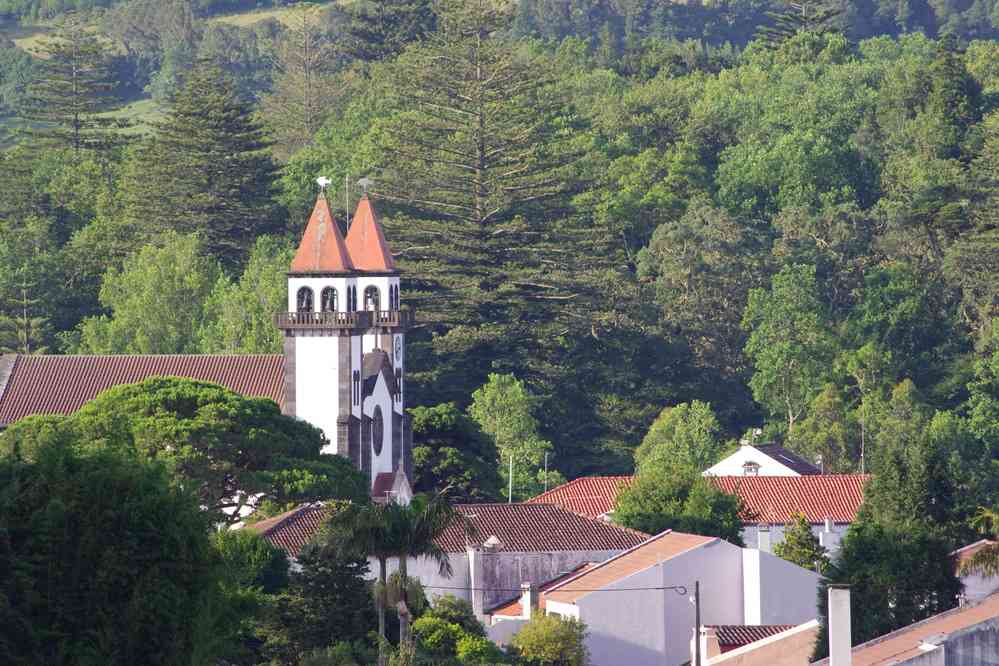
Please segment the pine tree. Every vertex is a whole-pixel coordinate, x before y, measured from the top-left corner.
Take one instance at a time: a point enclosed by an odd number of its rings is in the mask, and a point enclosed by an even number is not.
[[[767,16],[774,22],[769,26],[761,26],[757,32],[757,37],[761,39],[771,47],[776,48],[799,32],[810,32],[821,33],[828,32],[834,29],[831,25],[832,21],[841,14],[843,10],[828,6],[828,0],[788,0],[784,10],[767,12]]]
[[[786,527],[783,541],[774,547],[774,554],[803,568],[823,572],[828,564],[828,558],[826,550],[813,533],[810,525],[803,514],[799,513],[794,516],[794,522]]]
[[[42,301],[35,296],[25,270],[20,270],[20,286],[12,297],[5,299],[0,310],[0,353],[41,354],[48,352],[45,342],[49,335],[48,319],[40,314]]]
[[[542,329],[571,306],[584,308],[586,286],[573,262],[585,253],[570,248],[577,240],[573,221],[554,222],[563,212],[572,178],[564,168],[578,157],[570,147],[571,121],[560,115],[550,84],[553,78],[544,61],[522,52],[497,35],[508,27],[508,16],[487,0],[448,0],[438,5],[439,30],[423,44],[408,49],[394,64],[394,85],[406,109],[387,124],[379,194],[401,206],[410,219],[389,229],[404,259],[420,277],[418,306],[424,319],[445,333],[436,343],[449,352],[433,362],[442,373],[451,361],[457,377],[455,399],[465,400],[474,386],[485,381],[492,359],[538,353],[530,337],[552,339]],[[561,321],[558,331],[584,322],[588,330],[590,311],[566,323]]]
[[[122,119],[101,115],[120,107],[121,102],[114,93],[116,82],[110,62],[110,51],[107,42],[86,28],[78,18],[71,15],[53,39],[44,41],[36,53],[38,60],[36,77],[29,89],[22,113],[22,117],[41,125],[27,132],[44,143],[72,147],[76,157],[86,150],[104,153],[121,144],[124,139],[113,130],[124,128],[130,123]]]
[[[202,235],[208,251],[230,267],[240,264],[246,257],[256,237],[278,227],[277,211],[271,197],[277,167],[267,151],[269,145],[261,125],[254,119],[252,107],[237,96],[234,84],[217,65],[200,61],[171,106],[164,121],[156,125],[154,135],[127,166],[123,185],[126,213],[132,224],[154,234],[169,230]]]
[[[318,7],[303,5],[295,9],[295,23],[282,37],[276,49],[275,68],[276,74],[271,92],[262,98],[262,113],[275,141],[275,153],[279,158],[286,159],[299,149],[311,143],[315,134],[331,111],[337,96],[336,85],[331,72],[335,63],[333,44],[320,30],[317,15]]]
[[[421,40],[434,31],[437,19],[430,0],[360,0],[351,4],[345,38],[341,47],[348,55],[364,61],[373,61],[391,58],[399,54],[408,43]]]

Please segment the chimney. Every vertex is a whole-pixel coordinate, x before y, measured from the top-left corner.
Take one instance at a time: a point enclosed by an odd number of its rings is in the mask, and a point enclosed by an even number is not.
[[[829,586],[827,590],[828,594],[828,625],[830,666],[852,666],[852,642],[851,623],[850,590],[848,586]]]
[[[758,527],[757,537],[758,535],[758,551],[770,553],[771,551],[771,533],[769,524],[760,524]]]
[[[721,654],[720,646],[717,635],[716,629],[713,627],[702,626],[700,631],[701,649],[701,658],[703,663],[715,656]]]
[[[522,594],[521,598],[522,616],[525,619],[530,620],[538,610],[539,606],[539,597],[537,588],[532,582],[523,582],[521,585]]]
[[[477,618],[481,620],[485,617],[484,572],[483,553],[479,548],[472,546],[467,546],[466,552],[469,570],[469,580],[468,584],[470,601],[471,601],[473,612]]]
[[[840,535],[833,530],[833,522],[831,518],[827,517],[824,521],[824,529],[819,535],[819,539],[820,545],[826,549],[830,555],[839,549]]]

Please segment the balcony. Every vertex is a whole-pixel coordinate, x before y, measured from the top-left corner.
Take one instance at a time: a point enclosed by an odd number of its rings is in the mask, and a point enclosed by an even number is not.
[[[370,328],[371,312],[294,312],[292,313],[281,313],[276,316],[277,327],[283,330],[290,329],[355,329]]]
[[[278,314],[275,319],[278,328],[284,330],[293,329],[297,330],[308,329],[359,329],[382,328],[407,328],[411,326],[414,320],[412,310],[338,312],[304,312],[282,313]]]

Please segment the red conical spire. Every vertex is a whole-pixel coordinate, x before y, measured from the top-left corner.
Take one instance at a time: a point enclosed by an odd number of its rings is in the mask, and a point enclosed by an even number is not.
[[[321,194],[318,198],[290,268],[291,273],[344,273],[353,272],[354,267],[344,239],[334,219],[324,195]]]
[[[365,194],[360,200],[346,238],[346,247],[354,266],[357,270],[375,272],[392,272],[396,270],[392,255],[376,217],[373,206]]]

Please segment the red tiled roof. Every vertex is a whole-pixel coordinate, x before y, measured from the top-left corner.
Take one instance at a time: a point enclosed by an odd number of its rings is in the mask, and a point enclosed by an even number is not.
[[[371,202],[365,194],[359,202],[346,237],[346,246],[355,268],[361,271],[384,272],[396,270],[393,257],[378,221]]]
[[[633,480],[633,476],[595,476],[577,478],[527,501],[531,503],[548,503],[555,504],[580,515],[592,518],[596,518],[613,510],[617,495],[621,488],[629,486]]]
[[[466,543],[483,543],[493,535],[500,541],[500,550],[515,552],[585,551],[625,550],[642,542],[648,537],[642,533],[584,517],[552,504],[505,503],[459,504],[455,507],[470,520],[475,529],[475,536],[470,541],[462,525],[454,523],[437,542],[446,552],[465,552]]]
[[[790,523],[797,513],[803,513],[810,523],[817,524],[828,518],[837,523],[853,523],[863,500],[864,489],[870,475],[809,475],[796,477],[788,476],[740,476],[710,477],[723,491],[738,495],[742,500],[749,517],[746,523]]]
[[[728,651],[792,629],[796,625],[709,625],[714,629],[722,652]]]
[[[281,405],[284,400],[282,355],[188,355],[30,356],[3,356],[4,361],[12,362],[12,369],[5,388],[0,384],[0,424],[10,424],[32,414],[68,414],[74,412],[102,391],[117,385],[133,383],[155,376],[176,376],[217,383],[242,395],[269,398]]]
[[[804,513],[809,522],[818,524],[828,518],[841,523],[852,523],[863,500],[863,489],[870,475],[806,475],[802,476],[738,476],[708,477],[724,491],[740,496],[749,517],[747,525],[759,522],[790,523],[796,513]],[[621,489],[630,486],[633,476],[580,477],[527,501],[553,503],[580,515],[594,518],[612,511]]]
[[[347,273],[354,271],[354,266],[348,253],[346,244],[338,226],[334,219],[325,196],[320,195],[308,222],[300,244],[290,266],[290,273]]]
[[[282,514],[250,525],[246,527],[259,533],[274,546],[284,549],[290,557],[297,557],[303,548],[317,533],[329,514],[328,509],[321,503],[315,503],[302,505]]]
[[[546,603],[546,597],[545,592],[567,580],[575,576],[591,569],[599,564],[590,562],[581,564],[569,571],[558,576],[538,587],[538,605],[541,610],[545,609]],[[518,596],[517,598],[499,605],[486,612],[489,614],[506,617],[522,617],[523,613],[523,607],[521,603],[522,596]]]
[[[939,642],[941,635],[947,635],[999,617],[999,594],[993,594],[979,603],[956,608],[931,617],[852,648],[852,665],[857,666],[876,666],[905,663],[917,656],[925,653],[919,646],[925,641]],[[830,660],[827,658],[813,663],[813,666],[819,665],[828,666]],[[969,661],[965,663],[988,663]]]

